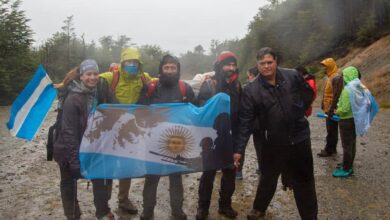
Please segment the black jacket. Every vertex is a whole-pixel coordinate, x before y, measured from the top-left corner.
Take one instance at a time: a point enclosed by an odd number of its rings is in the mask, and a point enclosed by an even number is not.
[[[241,90],[241,86],[240,81],[236,80],[231,83],[226,83],[223,78],[219,79],[216,74],[214,77],[205,81],[200,88],[197,100],[200,106],[201,105],[217,93],[221,92],[225,93],[230,96],[230,124],[233,141],[237,137],[238,133],[238,121],[239,123],[238,117],[240,104]],[[237,150],[233,147],[233,151],[237,153]],[[223,146],[226,147],[228,146]]]
[[[58,138],[54,144],[54,150],[53,154],[54,158],[59,164],[60,166],[67,167],[73,170],[76,170],[80,168],[79,155],[79,150],[82,138],[87,125],[88,116],[94,99],[96,100],[97,104],[108,103],[118,103],[106,81],[101,77],[95,92],[84,91],[78,87],[76,82],[72,82],[67,88],[69,90],[66,96],[62,107],[60,119],[59,132]]]
[[[138,104],[149,105],[147,104],[168,103],[174,103],[189,102],[194,103],[195,98],[194,97],[194,93],[192,88],[189,84],[185,83],[186,89],[185,99],[183,99],[183,97],[181,93],[180,88],[178,83],[172,86],[170,86],[162,85],[159,81],[151,94],[148,94],[148,90],[150,85],[150,82],[146,87],[145,85],[142,91],[141,90],[141,95],[139,99]]]
[[[298,74],[295,70],[289,69],[278,68],[276,75],[276,82],[275,86],[271,85],[265,78],[260,75],[256,80],[248,84],[244,89],[242,96],[240,110],[240,120],[238,128],[239,134],[235,142],[236,147],[240,153],[247,142],[252,132],[253,124],[257,116],[259,119],[259,128],[264,134],[264,140],[266,145],[272,145],[287,146],[296,144],[310,137],[310,131],[308,122],[305,117],[305,111],[310,104],[314,93],[308,84],[304,80],[302,76]],[[306,94],[312,94],[311,96]]]

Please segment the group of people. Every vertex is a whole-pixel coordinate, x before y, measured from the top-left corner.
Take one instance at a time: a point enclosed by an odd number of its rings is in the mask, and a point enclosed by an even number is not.
[[[250,70],[250,81],[243,89],[238,79],[237,57],[234,53],[227,51],[220,53],[214,65],[215,75],[204,80],[196,98],[192,87],[180,79],[180,61],[175,57],[167,54],[161,59],[158,72],[158,78],[153,78],[143,70],[140,52],[135,48],[127,48],[122,51],[120,63],[111,67],[109,72],[101,73],[95,60],[88,59],[69,72],[62,83],[56,86],[61,91],[67,93],[59,110],[61,121],[59,136],[54,145],[54,158],[59,165],[61,176],[61,194],[65,216],[69,219],[80,219],[81,213],[77,198],[77,179],[81,178],[78,153],[82,137],[86,128],[88,115],[98,104],[105,103],[138,104],[173,103],[191,103],[201,106],[215,94],[222,92],[230,96],[230,131],[233,144],[232,165],[221,168],[222,174],[219,195],[219,214],[234,220],[238,214],[232,207],[232,196],[235,190],[235,180],[240,174],[244,160],[245,148],[252,133],[259,162],[258,167],[261,174],[252,209],[246,219],[258,219],[265,215],[268,206],[275,192],[279,174],[288,173],[301,219],[317,219],[317,201],[314,176],[309,124],[307,118],[311,111],[310,107],[316,92],[308,82],[308,76],[295,70],[278,67],[278,57],[273,49],[267,47],[259,50],[256,57],[256,66]],[[115,220],[108,203],[111,197],[112,180],[99,179],[92,180],[97,219]],[[214,182],[217,170],[204,170],[200,178],[198,206],[196,220],[207,219],[209,211]],[[183,186],[181,174],[171,174],[169,178],[169,185],[171,212],[173,219],[188,219],[183,209]],[[139,219],[153,219],[157,188],[160,176],[147,174],[143,191],[143,210]],[[135,215],[139,211],[129,198],[130,179],[119,179],[118,208]],[[351,115],[340,107],[337,111],[345,122],[341,129],[354,126],[349,119]],[[321,155],[329,155],[335,152],[335,137],[329,135],[329,142]],[[353,156],[343,162],[343,170],[351,170]],[[334,98],[326,101],[327,113],[331,115]],[[327,130],[335,133],[334,122],[327,120],[327,125],[334,126]],[[353,135],[346,142],[352,146]],[[225,140],[215,144],[226,144]],[[345,70],[351,73],[356,70]]]
[[[344,68],[341,73],[340,73],[336,63],[333,58],[327,58],[322,61],[321,64],[324,68],[326,73],[326,79],[324,87],[323,96],[321,107],[327,116],[326,121],[326,130],[327,132],[325,148],[320,151],[317,155],[320,157],[330,157],[337,153],[337,147],[339,132],[341,139],[343,151],[343,159],[341,163],[338,163],[336,168],[332,174],[335,177],[347,177],[353,175],[353,163],[356,152],[356,132],[355,117],[358,116],[359,109],[364,109],[366,108],[368,114],[370,113],[374,100],[368,100],[371,95],[361,97],[360,106],[356,106],[358,109],[353,109],[354,105],[351,104],[354,100],[358,93],[364,93],[364,90],[368,91],[360,81],[361,75],[360,71],[355,67],[351,66]],[[338,116],[340,120],[334,119],[334,115]],[[363,114],[359,116],[365,117]],[[367,105],[368,102],[370,106]]]

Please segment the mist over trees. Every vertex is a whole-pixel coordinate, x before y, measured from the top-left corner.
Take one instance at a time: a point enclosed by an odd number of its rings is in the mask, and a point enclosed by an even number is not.
[[[269,4],[260,8],[248,26],[248,32],[243,39],[228,39],[223,41],[211,40],[210,44],[207,49],[200,45],[194,45],[194,48],[179,56],[182,75],[187,79],[198,73],[212,71],[214,61],[219,53],[225,50],[230,50],[238,54],[241,77],[244,78],[245,71],[255,64],[255,55],[258,49],[267,46],[274,48],[279,54],[281,65],[288,67],[292,67],[298,64],[308,64],[325,56],[343,56],[349,46],[364,46],[385,35],[390,33],[390,0],[330,0],[326,1],[318,0],[268,0]],[[170,52],[164,50],[158,45],[137,45],[129,36],[113,34],[101,37],[96,41],[86,42],[83,33],[76,33],[74,27],[76,22],[73,16],[69,16],[64,19],[62,28],[38,46],[33,46],[32,31],[28,24],[29,20],[19,8],[20,0],[0,0],[0,105],[9,104],[23,88],[34,73],[39,64],[43,64],[53,81],[60,82],[68,70],[76,66],[85,58],[92,58],[97,60],[101,72],[106,71],[112,62],[119,62],[121,50],[126,47],[133,46],[140,48],[144,65],[144,70],[157,77],[159,61],[163,55]]]

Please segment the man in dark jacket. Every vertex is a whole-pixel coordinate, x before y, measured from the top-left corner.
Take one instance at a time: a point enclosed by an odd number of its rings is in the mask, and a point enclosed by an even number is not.
[[[139,104],[175,103],[188,102],[194,102],[194,93],[191,87],[183,81],[180,81],[180,64],[177,58],[170,55],[165,55],[160,62],[159,71],[159,81],[152,81],[145,87],[141,93]],[[172,211],[172,216],[177,220],[184,220],[188,218],[182,209],[183,203],[183,187],[181,174],[169,174],[170,188],[169,190],[170,194],[170,203]],[[145,177],[145,181],[143,193],[143,211],[140,218],[144,220],[149,219],[153,219],[154,208],[156,204],[156,196],[158,183],[161,177],[157,175],[149,175]]]
[[[237,58],[235,54],[229,51],[220,53],[214,66],[215,75],[212,78],[205,81],[201,87],[198,96],[198,102],[201,105],[218,92],[224,92],[230,96],[231,106],[230,118],[231,124],[231,129],[233,140],[237,133],[239,103],[241,92],[241,87],[238,79]],[[224,153],[231,162],[231,166],[222,168],[222,174],[220,194],[219,204],[219,208],[218,212],[228,218],[234,218],[237,216],[237,212],[231,207],[231,198],[235,188],[235,169],[233,163],[233,146],[227,146],[233,143],[230,141],[218,140],[216,144],[216,149],[224,149],[224,152],[231,152],[228,154]],[[208,215],[210,203],[216,171],[215,169],[211,170],[205,170],[201,177],[199,187],[199,193],[198,208],[196,216],[196,220],[206,219]],[[228,127],[225,128],[230,130]]]
[[[279,175],[287,169],[291,169],[292,175],[292,185],[299,212],[302,219],[317,219],[317,203],[314,178],[309,125],[304,115],[306,110],[313,98],[306,95],[311,91],[313,92],[310,87],[304,80],[295,70],[279,68],[277,65],[277,60],[276,53],[270,48],[261,48],[257,54],[257,64],[260,74],[258,78],[252,83],[245,87],[242,95],[240,113],[239,134],[236,140],[236,146],[239,152],[246,145],[251,134],[255,118],[259,117],[259,126],[264,135],[264,142],[262,146],[262,158],[261,163],[262,173],[252,210],[247,217],[249,219],[258,219],[263,216],[275,192]]]

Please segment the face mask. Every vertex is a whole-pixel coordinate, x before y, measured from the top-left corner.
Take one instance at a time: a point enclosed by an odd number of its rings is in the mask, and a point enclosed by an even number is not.
[[[138,69],[137,65],[133,64],[129,64],[129,65],[124,66],[125,71],[130,75],[136,75],[138,73]]]

